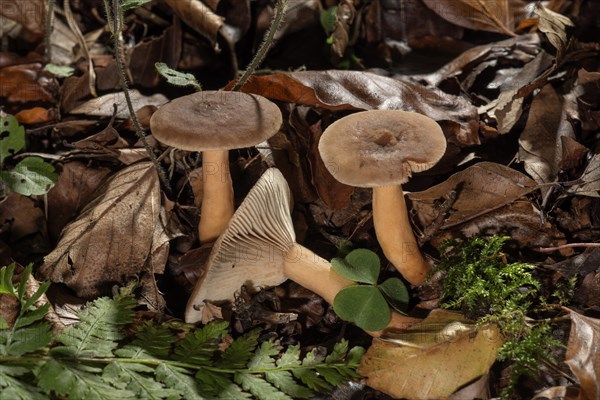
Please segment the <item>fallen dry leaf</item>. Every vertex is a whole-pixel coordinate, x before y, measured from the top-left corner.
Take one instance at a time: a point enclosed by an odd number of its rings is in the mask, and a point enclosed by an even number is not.
[[[532,101],[526,125],[519,139],[519,151],[518,156],[528,174],[538,183],[548,183],[554,181],[558,175],[563,154],[562,137],[574,137],[573,129],[563,109],[563,101],[554,88],[548,83]]]
[[[435,246],[439,246],[443,240],[459,237],[493,236],[491,235],[510,236],[512,242],[516,243],[521,249],[558,246],[566,243],[564,234],[548,221],[542,221],[541,212],[533,202],[526,200],[519,200],[479,216],[449,230],[439,232],[432,238],[431,243]]]
[[[26,1],[16,0],[2,0],[0,3],[0,15],[3,16],[20,24],[37,38],[44,36],[44,21],[46,14],[45,10],[48,0],[30,0]]]
[[[595,154],[589,162],[584,172],[578,180],[579,183],[571,187],[568,191],[572,194],[583,195],[593,197],[600,197],[600,154]]]
[[[55,102],[58,88],[52,74],[42,69],[42,65],[38,63],[32,63],[5,67],[0,69],[0,97],[6,97],[8,102]]]
[[[70,114],[85,114],[89,116],[110,117],[114,114],[114,105],[117,104],[117,118],[129,118],[129,113],[123,92],[116,92],[92,99],[70,110]],[[144,107],[150,105],[159,107],[169,101],[163,94],[156,94],[149,96],[145,96],[136,90],[130,90],[130,95],[134,110],[139,110]]]
[[[535,13],[539,15],[538,27],[540,31],[544,33],[550,42],[557,50],[557,58],[561,60],[567,48],[569,39],[566,33],[566,27],[573,27],[574,25],[572,21],[567,17],[551,10],[545,7],[540,3],[536,3],[535,8]]]
[[[572,322],[570,334],[565,357],[565,362],[578,379],[581,389],[579,399],[584,400],[594,400],[600,398],[600,357],[598,357],[600,345],[600,320],[582,315],[572,310],[569,310]]]
[[[537,53],[540,45],[540,40],[538,34],[527,34],[497,42],[486,44],[474,47],[465,51],[451,61],[432,73],[425,75],[415,75],[414,79],[426,81],[431,86],[437,86],[442,82],[448,79],[471,73],[479,76],[484,68],[480,66],[487,63],[490,67],[494,67],[500,62],[513,62],[517,61],[526,63],[532,60]],[[471,85],[467,84],[461,79],[461,85],[469,90]]]
[[[513,31],[515,24],[515,14],[523,5],[521,1],[507,0],[422,0],[426,5],[437,14],[443,18],[457,25],[470,29],[487,31],[505,34],[509,36],[516,36]]]
[[[101,167],[95,167],[88,166],[80,162],[75,161],[63,164],[57,182],[48,193],[48,229],[50,237],[54,240],[58,240],[62,230],[68,222],[72,220],[83,207],[89,203],[92,198],[94,192],[100,185],[106,176],[110,173],[110,169]]]
[[[484,106],[480,107],[480,113],[487,115],[496,122],[496,129],[499,134],[505,134],[509,132],[519,120],[523,113],[523,106],[525,98],[533,93],[535,89],[543,87],[546,83],[550,74],[553,72],[556,66],[555,62],[555,58],[546,52],[541,50],[535,58],[524,66],[516,77],[509,79],[500,86],[500,92],[499,97]]]
[[[164,30],[161,35],[142,42],[136,45],[131,52],[129,67],[134,84],[152,88],[159,84],[162,79],[154,65],[158,62],[166,63],[169,66],[176,67],[177,63],[181,56],[182,46],[182,39],[181,24],[177,18],[175,18],[173,25]]]
[[[395,334],[384,340],[376,339],[363,357],[358,372],[365,377],[368,385],[396,398],[421,399],[440,399],[447,398],[459,388],[487,372],[496,359],[497,352],[503,343],[502,335],[496,325],[485,325],[476,329],[474,325],[467,322],[461,314],[437,309],[431,312],[425,320],[412,326],[402,333]]]
[[[479,129],[477,111],[472,104],[463,98],[448,94],[438,89],[428,88],[415,83],[393,79],[367,72],[353,71],[329,70],[330,71],[316,71],[296,72],[288,74],[278,73],[265,76],[253,76],[243,87],[243,91],[261,95],[270,99],[332,110],[398,109],[417,112],[428,116],[441,124],[447,136],[454,139],[462,145],[479,144],[478,133]]]
[[[180,18],[189,26],[201,35],[210,41],[214,47],[217,41],[217,35],[221,27],[224,23],[224,18],[216,14],[200,0],[166,0],[166,2],[173,10],[176,15]]]
[[[465,222],[471,219],[499,208],[535,190],[537,186],[533,180],[521,173],[504,165],[488,162],[481,162],[453,175],[444,182],[421,192],[410,193],[408,196],[411,201],[419,223],[424,227],[428,226],[434,222],[438,216],[439,211],[436,203],[452,191],[456,191],[456,198],[452,205],[452,211],[439,229],[446,229]]]
[[[127,277],[134,276],[143,271],[148,258],[159,244],[152,241],[155,236],[161,208],[160,189],[156,170],[151,162],[140,162],[118,172],[102,185],[94,198],[82,211],[76,220],[66,226],[56,247],[45,259],[40,271],[43,276],[55,282],[62,282],[74,290],[80,297],[89,298],[104,294],[111,284],[122,283]]]
[[[10,192],[1,204],[0,211],[0,230],[3,234],[7,233],[8,237],[11,242],[17,241],[25,237],[41,231],[45,231],[45,219],[42,210],[36,205],[35,201],[28,197],[14,192]]]
[[[57,112],[53,109],[48,109],[41,107],[32,107],[34,108],[23,110],[14,115],[21,124],[38,124],[53,121],[57,116]]]

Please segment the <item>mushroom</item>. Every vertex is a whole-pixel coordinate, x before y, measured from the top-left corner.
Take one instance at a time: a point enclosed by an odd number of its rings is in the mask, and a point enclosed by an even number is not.
[[[291,216],[291,195],[286,180],[278,169],[270,168],[261,177],[236,211],[224,233],[215,243],[198,281],[186,306],[185,317],[186,322],[191,323],[203,320],[203,313],[207,309],[205,302],[217,303],[233,300],[235,292],[245,285],[252,290],[278,285],[289,279],[314,292],[331,304],[339,290],[356,283],[341,276],[332,269],[330,263],[313,252],[297,243]],[[396,327],[404,327],[418,320],[393,312],[392,323]]]
[[[203,169],[203,191],[201,217],[198,229],[201,242],[205,243],[214,241],[222,233],[233,214],[233,189],[229,169],[228,150],[253,146],[273,136],[279,129],[282,123],[281,113],[277,106],[265,98],[257,95],[224,91],[204,91],[178,98],[159,108],[152,116],[150,123],[153,136],[162,143],[184,150],[202,152]]]
[[[412,173],[429,169],[441,159],[446,149],[446,141],[441,127],[433,120],[421,114],[396,110],[370,110],[349,115],[334,122],[323,133],[318,146],[321,156],[328,171],[340,182],[352,186],[373,188],[373,220],[377,238],[385,255],[407,281],[418,286],[423,283],[431,267],[421,254],[412,231],[401,185],[408,181]]]

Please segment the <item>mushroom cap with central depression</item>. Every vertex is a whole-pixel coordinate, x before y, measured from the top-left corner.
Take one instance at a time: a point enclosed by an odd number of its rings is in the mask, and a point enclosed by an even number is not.
[[[150,121],[151,130],[154,137],[162,143],[182,150],[193,151],[207,151],[235,149],[255,146],[274,135],[279,129],[282,123],[281,112],[275,104],[262,96],[237,92],[223,91],[203,91],[175,99],[159,108],[153,115]]]
[[[401,185],[409,179],[412,173],[429,169],[441,159],[446,149],[446,141],[441,127],[432,119],[421,114],[397,110],[370,110],[349,115],[333,123],[324,131],[319,143],[319,151],[327,169],[339,182],[356,187],[373,187]]]

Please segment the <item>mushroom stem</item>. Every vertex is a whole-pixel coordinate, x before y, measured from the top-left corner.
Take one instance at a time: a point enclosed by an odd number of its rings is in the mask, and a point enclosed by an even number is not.
[[[215,150],[217,151],[205,151],[202,153],[203,161],[202,171],[203,177],[203,190],[200,222],[198,228],[199,236],[201,243],[209,243],[215,241],[225,230],[234,212],[233,199],[233,190],[231,178],[229,170],[229,158],[228,151]]]
[[[298,244],[294,244],[288,251],[285,257],[283,273],[286,277],[317,294],[330,304],[332,304],[337,293],[346,287],[356,284],[356,283],[342,277],[331,268],[331,263],[320,257],[310,250]],[[392,319],[385,329],[378,331],[365,331],[370,335],[374,337],[378,337],[388,330],[394,330],[398,331],[403,330],[416,323],[421,321],[421,319],[406,316],[392,310]]]
[[[345,287],[355,284],[354,282],[344,278],[335,272],[331,267],[330,263],[310,250],[298,244],[293,244],[288,251],[285,257],[283,273],[286,277],[317,294],[327,301],[331,305],[337,293]]]
[[[402,275],[406,280],[415,285],[420,285],[424,283],[425,279],[431,268],[421,253],[411,228],[403,192],[401,186],[385,186],[373,188],[373,218],[377,239],[386,257]]]

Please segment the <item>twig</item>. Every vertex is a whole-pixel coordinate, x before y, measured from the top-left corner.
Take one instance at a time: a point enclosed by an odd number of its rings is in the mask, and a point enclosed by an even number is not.
[[[46,46],[45,53],[46,60],[49,64],[51,61],[51,52],[52,54],[51,45],[52,21],[54,12],[55,4],[56,0],[49,0],[48,4],[46,17],[45,24],[45,48]]]
[[[115,57],[120,85],[125,97],[130,117],[134,125],[136,134],[142,143],[152,162],[157,170],[160,182],[167,195],[171,195],[172,191],[168,180],[166,174],[157,159],[145,136],[144,130],[139,121],[135,112],[131,99],[125,74],[125,69],[122,55],[121,40],[121,9],[119,0],[112,0],[112,19],[111,16],[111,10],[108,3],[108,0],[104,0],[105,9],[110,28],[112,32]]]
[[[262,62],[273,43],[275,34],[279,29],[283,20],[285,10],[288,0],[278,0],[278,1],[275,7],[275,13],[270,25],[269,31],[267,33],[256,54],[250,64],[236,83],[230,91],[239,91],[249,78]]]
[[[561,246],[549,247],[540,247],[535,249],[536,251],[544,253],[549,253],[563,249],[569,248],[584,247],[600,247],[600,243],[568,243],[570,244],[559,245]]]

